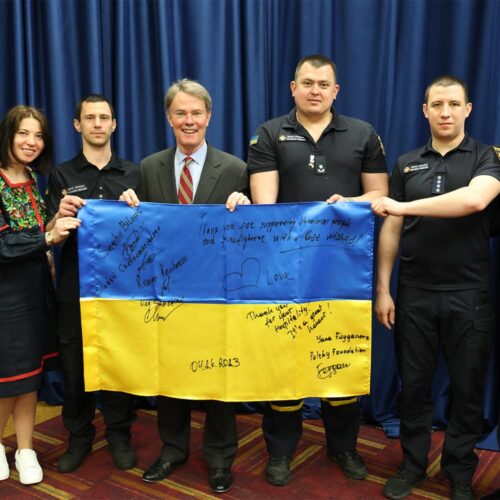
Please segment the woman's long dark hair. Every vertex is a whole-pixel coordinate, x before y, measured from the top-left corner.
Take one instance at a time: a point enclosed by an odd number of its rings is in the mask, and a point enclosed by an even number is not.
[[[29,165],[38,173],[44,174],[50,169],[52,160],[52,137],[47,119],[40,109],[29,106],[19,105],[10,109],[5,116],[0,125],[0,165],[5,169],[9,168],[9,164],[12,153],[12,146],[15,134],[18,132],[22,120],[26,118],[35,118],[40,124],[44,143],[44,147],[40,155]]]

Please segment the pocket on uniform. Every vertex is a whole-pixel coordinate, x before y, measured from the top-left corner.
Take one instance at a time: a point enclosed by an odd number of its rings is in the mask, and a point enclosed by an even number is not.
[[[489,303],[475,306],[474,311],[474,318],[473,320],[475,330],[491,333],[493,332],[494,322],[494,316],[493,311]]]

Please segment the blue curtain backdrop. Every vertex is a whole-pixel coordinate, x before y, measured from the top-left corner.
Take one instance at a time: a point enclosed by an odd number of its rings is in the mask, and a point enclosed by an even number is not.
[[[286,113],[293,105],[288,87],[297,61],[305,54],[324,53],[336,61],[341,89],[336,105],[337,111],[370,121],[382,136],[390,166],[398,155],[423,143],[428,139],[428,126],[421,113],[424,89],[430,80],[442,73],[453,73],[469,82],[474,109],[466,127],[472,136],[486,143],[500,143],[500,1],[492,0],[150,0],[4,0],[0,2],[0,66],[2,74],[0,89],[0,115],[15,104],[26,103],[43,108],[50,118],[55,139],[55,163],[74,157],[81,143],[72,126],[73,108],[82,95],[101,91],[115,103],[118,125],[114,138],[114,149],[122,156],[135,161],[174,143],[164,116],[162,99],[165,89],[179,77],[195,78],[208,88],[213,98],[213,113],[207,140],[217,147],[246,159],[247,142],[258,125],[271,117]],[[388,429],[395,416],[395,396],[398,386],[391,335],[374,324],[373,393],[363,401],[366,418],[384,423]],[[436,380],[437,425],[446,425],[448,387],[443,365]],[[498,410],[498,390],[495,385],[493,360],[499,356],[493,354],[486,409],[490,426],[494,425]],[[498,251],[494,244],[494,265],[495,301],[498,305]]]

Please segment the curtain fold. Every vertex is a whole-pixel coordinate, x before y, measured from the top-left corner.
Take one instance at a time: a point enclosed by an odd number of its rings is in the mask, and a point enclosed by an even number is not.
[[[113,143],[118,155],[135,161],[175,143],[166,123],[163,107],[163,93],[174,80],[184,77],[197,79],[208,88],[213,100],[213,113],[207,137],[211,144],[245,159],[249,139],[259,124],[292,108],[289,86],[297,61],[308,53],[324,53],[336,61],[341,89],[335,106],[338,111],[371,122],[382,138],[391,167],[398,155],[428,141],[429,127],[421,112],[424,90],[429,81],[440,74],[453,73],[468,82],[474,107],[466,129],[474,137],[486,143],[500,143],[500,2],[493,0],[405,0],[113,0],[5,0],[0,3],[0,66],[3,78],[0,87],[0,114],[19,102],[42,107],[49,117],[55,138],[55,163],[74,157],[81,141],[72,124],[75,103],[85,94],[98,91],[107,95],[115,105],[118,124]],[[395,396],[398,384],[391,336],[375,323],[372,393],[363,403],[366,418],[393,425],[395,415]],[[498,350],[494,354],[485,407],[490,427],[494,424],[499,409],[493,376],[499,365]],[[436,423],[446,424],[446,398],[437,397]],[[493,269],[494,301],[499,304],[498,273]],[[446,390],[445,376],[437,378],[436,394]],[[493,245],[494,265],[498,262],[499,248]]]

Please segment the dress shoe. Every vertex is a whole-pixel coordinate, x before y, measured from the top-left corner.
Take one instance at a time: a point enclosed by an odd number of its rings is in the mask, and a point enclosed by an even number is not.
[[[214,493],[223,493],[228,491],[232,487],[233,481],[233,477],[230,468],[210,468],[209,473],[209,483],[211,488]]]
[[[147,482],[156,482],[162,480],[173,471],[173,469],[182,464],[186,462],[186,460],[179,462],[174,463],[168,462],[160,458],[143,473],[142,479]]]
[[[289,483],[291,476],[291,467],[290,469],[291,458],[287,456],[277,456],[271,455],[268,462],[266,469],[266,477],[268,482],[273,485],[278,486],[283,486]]]
[[[332,454],[331,453],[330,457],[333,461],[339,464],[343,473],[348,477],[352,479],[360,480],[366,478],[368,472],[366,467],[362,459],[355,449],[353,452],[343,452]]]
[[[68,473],[73,471],[77,469],[82,463],[85,458],[92,450],[92,445],[90,444],[70,443],[67,449],[59,459],[57,466],[57,470],[60,472]]]
[[[126,470],[135,467],[136,463],[136,454],[134,450],[128,441],[121,441],[116,443],[110,444],[110,450],[116,467],[121,470]]]
[[[39,483],[43,480],[43,471],[37,460],[36,452],[32,449],[18,449],[15,454],[15,466],[19,473],[19,479],[22,484],[29,485]]]

